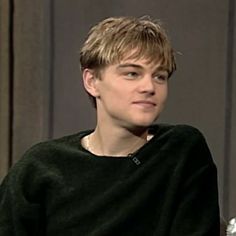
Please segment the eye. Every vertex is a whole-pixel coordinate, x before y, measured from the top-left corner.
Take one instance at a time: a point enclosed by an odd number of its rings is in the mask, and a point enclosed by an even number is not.
[[[129,71],[131,72],[128,72],[124,75],[129,79],[133,79],[138,77],[140,75],[138,73],[134,71]]]
[[[164,75],[161,74],[156,75],[154,76],[154,80],[159,83],[163,83],[167,82],[168,78],[168,76],[163,74]]]

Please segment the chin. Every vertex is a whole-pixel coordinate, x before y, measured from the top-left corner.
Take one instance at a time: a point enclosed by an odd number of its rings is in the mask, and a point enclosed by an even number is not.
[[[154,123],[158,118],[160,116],[148,116],[144,117],[146,116],[141,116],[141,118],[140,116],[138,120],[137,117],[134,121],[134,123],[138,124],[136,125],[147,127]]]
[[[136,115],[132,114],[132,116],[128,117],[127,116],[125,120],[124,117],[121,121],[121,126],[126,127],[128,129],[134,130],[137,129],[145,129],[149,127],[157,120],[159,116],[157,115],[152,114],[151,116],[150,114],[148,115],[141,114]]]
[[[142,120],[137,121],[132,124],[136,127],[143,128],[147,128],[155,122],[157,118],[156,119]]]

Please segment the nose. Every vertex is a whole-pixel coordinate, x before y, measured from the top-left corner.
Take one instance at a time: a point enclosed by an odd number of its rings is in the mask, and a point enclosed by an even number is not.
[[[152,76],[145,76],[145,78],[144,76],[142,80],[141,80],[139,89],[140,93],[144,93],[152,95],[156,94],[155,93],[155,82],[153,80]]]

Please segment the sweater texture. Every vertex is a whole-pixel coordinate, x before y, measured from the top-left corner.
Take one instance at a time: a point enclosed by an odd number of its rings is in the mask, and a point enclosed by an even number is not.
[[[0,188],[0,236],[122,236],[219,236],[219,212],[216,168],[203,135],[194,127],[183,125],[155,125],[150,128],[150,133],[154,134],[153,138],[132,155],[127,157],[97,156],[84,149],[81,144],[81,138],[88,134],[92,131],[85,131],[72,135],[38,144],[29,149],[17,164],[13,166],[3,181]]]

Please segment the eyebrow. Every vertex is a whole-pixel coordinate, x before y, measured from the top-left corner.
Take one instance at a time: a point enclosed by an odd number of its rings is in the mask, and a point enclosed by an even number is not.
[[[139,69],[144,69],[144,67],[140,65],[132,63],[126,63],[122,64],[119,64],[117,67],[117,69],[125,68],[129,67],[133,67]],[[168,71],[166,67],[162,66],[157,66],[154,71],[167,72],[168,74]]]
[[[143,67],[137,64],[130,63],[126,63],[124,64],[119,64],[117,67],[117,69],[123,68],[132,67],[140,69],[143,69]]]

